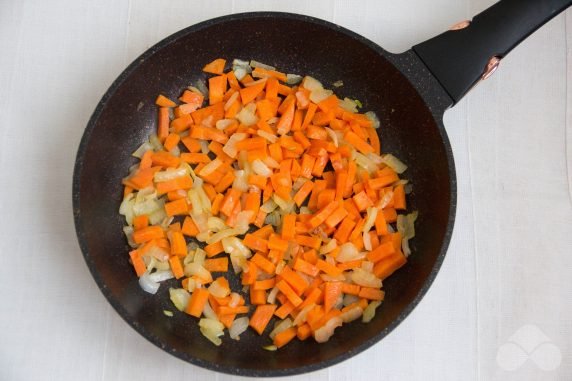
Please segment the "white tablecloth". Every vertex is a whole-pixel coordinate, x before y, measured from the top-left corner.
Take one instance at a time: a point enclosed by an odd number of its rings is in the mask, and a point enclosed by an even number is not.
[[[83,130],[97,102],[118,74],[146,48],[181,28],[212,17],[242,11],[277,10],[307,14],[338,23],[367,37],[393,52],[399,52],[488,7],[492,0],[434,0],[384,1],[316,0],[262,1],[188,0],[77,1],[0,0],[0,137],[0,289],[2,294],[0,320],[0,380],[230,380],[236,377],[211,372],[183,362],[158,349],[136,333],[113,311],[92,280],[76,243],[71,206],[71,183],[74,158]],[[572,379],[572,9],[540,29],[502,61],[498,72],[479,86],[444,116],[453,147],[459,182],[457,220],[449,252],[434,285],[410,317],[379,344],[346,362],[312,374],[287,379],[340,380],[523,380]]]

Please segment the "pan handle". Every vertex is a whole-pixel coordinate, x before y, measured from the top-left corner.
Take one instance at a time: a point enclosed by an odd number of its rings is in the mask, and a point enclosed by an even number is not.
[[[459,101],[479,80],[485,79],[493,73],[502,58],[506,55],[523,40],[547,22],[571,5],[572,0],[501,0],[475,17],[470,21],[465,21],[457,24],[448,31],[426,41],[414,46],[413,50],[436,78],[455,103]]]

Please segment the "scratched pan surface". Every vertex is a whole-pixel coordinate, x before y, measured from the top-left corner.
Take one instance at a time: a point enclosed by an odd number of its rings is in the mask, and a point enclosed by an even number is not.
[[[222,17],[192,26],[169,37],[150,49],[129,66],[114,83],[99,103],[87,127],[78,152],[73,184],[73,205],[78,239],[89,269],[106,298],[127,323],[151,342],[173,355],[196,365],[226,373],[255,376],[275,376],[313,371],[336,363],[363,351],[383,338],[407,316],[423,296],[435,277],[444,257],[453,225],[456,198],[455,173],[451,151],[442,124],[442,114],[451,101],[410,51],[400,55],[392,55],[366,39],[336,25],[308,17],[279,13],[252,13]],[[128,247],[122,232],[123,220],[118,214],[122,193],[121,180],[135,161],[130,155],[156,127],[156,107],[153,101],[159,92],[175,99],[187,85],[206,77],[201,70],[204,64],[218,57],[252,59],[272,65],[285,72],[314,76],[330,89],[335,81],[343,80],[344,85],[336,90],[337,95],[360,99],[366,110],[376,111],[383,127],[379,130],[383,151],[393,153],[409,165],[404,177],[413,183],[413,192],[409,198],[410,210],[419,210],[415,239],[411,243],[413,253],[407,265],[383,283],[387,297],[371,323],[352,322],[338,329],[328,343],[319,345],[312,340],[293,342],[277,352],[269,352],[261,348],[270,343],[267,335],[259,336],[249,329],[237,342],[226,335],[221,346],[213,346],[200,333],[195,319],[177,311],[172,318],[165,317],[163,310],[175,310],[168,298],[168,290],[176,281],[165,282],[154,297],[141,290],[128,259]]]

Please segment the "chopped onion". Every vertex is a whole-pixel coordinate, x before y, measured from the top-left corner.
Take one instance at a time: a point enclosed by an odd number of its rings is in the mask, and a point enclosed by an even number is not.
[[[210,301],[207,301],[204,306],[203,311],[204,317],[218,321],[219,321],[217,314],[214,311],[210,303]]]
[[[220,119],[222,120],[218,120],[215,125],[217,129],[222,130],[224,130],[232,125],[233,125],[234,121],[231,119]]]
[[[134,196],[133,194],[129,194],[123,199],[120,205],[119,212],[120,214],[124,216],[128,225],[132,225],[132,220],[134,216],[133,205],[134,207],[135,201]]]
[[[197,283],[195,279],[191,278],[189,278],[187,284],[187,288],[186,290],[190,292],[193,292],[197,286]]]
[[[269,293],[267,299],[267,303],[270,304],[275,304],[277,295],[279,291],[280,290],[276,287],[273,287],[271,291]]]
[[[222,149],[224,153],[233,158],[236,158],[236,156],[238,152],[236,148],[236,143],[245,139],[246,139],[247,135],[246,133],[234,133],[225,144]]]
[[[368,207],[367,210],[367,217],[363,227],[362,232],[365,233],[369,232],[370,230],[373,226],[377,217],[378,211],[378,209],[373,207]]]
[[[330,90],[328,90],[321,88],[323,89],[316,89],[311,91],[309,97],[311,101],[317,104],[329,97],[334,93]]]
[[[235,292],[232,292],[230,295],[230,300],[228,306],[233,308],[238,306],[239,303],[241,298],[239,294]]]
[[[286,84],[292,85],[300,83],[302,81],[303,77],[299,75],[295,74],[287,74],[286,77]]]
[[[378,166],[371,159],[364,155],[360,153],[356,152],[354,152],[354,159],[357,165],[358,166],[364,169],[369,173],[371,174],[375,172],[378,168]]]
[[[144,142],[142,145],[137,148],[137,150],[132,153],[132,157],[133,156],[140,159],[146,151],[154,149],[153,148],[153,146],[148,142]]]
[[[174,316],[173,315],[172,311],[167,310],[163,310],[164,315],[170,317]]]
[[[378,129],[380,126],[380,121],[376,113],[371,111],[369,111],[365,113],[365,116],[372,121],[373,127],[374,129]]]
[[[273,173],[271,169],[270,169],[259,159],[255,159],[252,163],[252,168],[255,173],[264,177],[270,177]]]
[[[190,299],[190,295],[186,290],[181,288],[177,289],[173,288],[170,288],[169,291],[170,299],[178,310],[180,311],[184,311],[187,306],[188,302]]]
[[[209,245],[217,242],[223,239],[228,237],[232,237],[237,235],[240,234],[240,230],[239,232],[238,230],[233,228],[234,229],[226,229],[216,233],[207,239],[206,242]]]
[[[207,226],[210,231],[218,232],[219,231],[223,230],[228,229],[228,227],[222,219],[218,217],[214,217],[212,216],[208,218],[207,222]]]
[[[312,91],[319,89],[323,89],[322,85],[319,81],[314,78],[309,76],[305,76],[303,79],[302,86],[303,87],[311,92]]]
[[[156,134],[151,134],[149,138],[149,142],[153,148],[154,151],[162,151],[164,148],[161,142],[157,136]]]
[[[344,275],[342,274],[334,276],[329,275],[325,274],[320,274],[321,279],[324,281],[328,282],[332,282],[345,281],[346,279]]]
[[[187,170],[183,167],[179,167],[177,168],[170,168],[166,170],[162,171],[159,171],[154,174],[154,181],[157,182],[163,182],[172,180],[177,178],[182,177],[187,175]]]
[[[228,254],[234,255],[238,255],[247,258],[251,256],[251,251],[245,246],[241,240],[236,237],[227,237],[222,239],[223,249]]]
[[[394,156],[391,154],[386,154],[382,156],[382,160],[384,164],[385,164],[391,168],[397,173],[400,174],[404,172],[407,168],[407,166],[402,162]]]
[[[250,126],[255,124],[258,122],[258,118],[255,113],[256,107],[255,103],[250,103],[242,109],[236,116],[236,117],[239,121],[241,123],[246,126]]]
[[[224,106],[224,110],[227,111],[238,98],[240,93],[241,92],[237,91],[231,95],[227,101]]]
[[[214,319],[204,318],[199,320],[199,325],[201,333],[214,344],[218,346],[221,345],[222,341],[220,337],[224,335],[224,326],[221,322]]]
[[[362,269],[370,273],[374,272],[373,271],[374,263],[370,261],[364,260],[363,262],[362,260],[361,267]]]
[[[132,248],[136,248],[139,246],[134,242],[133,238],[133,234],[134,230],[132,226],[124,226],[123,229],[123,231],[125,235],[129,245]]]
[[[194,86],[195,88],[205,99],[208,98],[209,91],[204,80],[200,79],[199,79],[195,82]],[[192,90],[194,89],[190,88],[191,91],[194,91]]]
[[[357,268],[352,271],[351,279],[354,283],[364,287],[381,288],[383,282],[372,273],[364,270],[360,268]]]
[[[358,112],[357,105],[355,101],[347,97],[339,101],[339,106],[343,109],[349,112],[355,113]]]
[[[278,139],[279,138],[275,135],[263,130],[259,129],[257,131],[257,135],[267,140],[271,143],[275,143]]]
[[[292,324],[296,326],[303,325],[306,321],[308,313],[316,306],[315,303],[311,303],[303,308],[296,316]]]
[[[335,147],[339,147],[339,142],[337,134],[330,128],[326,127],[325,128],[325,129],[335,146]]]
[[[358,306],[356,306],[344,312],[340,315],[339,316],[345,324],[353,321],[357,319],[362,316],[363,312],[362,308]]]
[[[358,296],[349,294],[345,294],[343,298],[343,306],[348,306],[359,301],[360,299]]]
[[[285,318],[287,319],[282,320],[276,324],[273,330],[269,333],[269,337],[273,340],[276,335],[292,327],[293,326],[292,321],[290,318]]]
[[[381,305],[381,301],[371,301],[365,309],[363,313],[362,322],[367,323],[369,323],[374,317],[376,308]]]
[[[266,64],[253,60],[250,61],[250,66],[253,68],[259,67],[260,68],[268,70],[272,70],[272,71],[276,70],[276,68],[272,66]]]
[[[319,254],[326,254],[331,252],[337,248],[338,247],[337,240],[334,238],[332,238],[326,245],[322,245],[319,249]]]
[[[358,249],[354,244],[350,242],[346,242],[340,246],[340,250],[336,257],[336,261],[343,263],[357,260],[365,258],[365,253],[360,253]]]
[[[335,82],[332,85],[335,87],[340,87],[344,85],[343,81],[341,80],[339,80]]]
[[[418,216],[418,212],[416,211],[406,215],[397,215],[397,229],[404,239],[410,239],[415,237],[415,229],[414,224]]]
[[[270,225],[277,227],[280,225],[281,219],[282,221],[281,215],[278,211],[274,211],[266,215],[264,222],[265,224]]]
[[[149,275],[148,273],[144,273],[139,279],[139,284],[142,289],[146,292],[148,293],[155,294],[161,285],[157,282],[152,280]]]
[[[219,282],[215,281],[208,288],[209,293],[215,297],[219,298],[223,298],[229,295],[231,290],[227,287],[222,286]]]
[[[332,318],[323,326],[317,329],[314,333],[314,339],[319,343],[327,342],[334,333],[335,328],[342,326],[343,320],[338,316]]]
[[[223,163],[218,157],[212,161],[207,164],[202,168],[198,174],[203,177],[207,176],[211,174],[217,170]]]
[[[200,278],[206,280],[208,280],[212,278],[212,277],[209,271],[204,268],[201,264],[193,262],[194,263],[187,264],[184,268],[184,272],[186,276],[191,276],[195,275]]]
[[[201,153],[206,154],[208,154],[210,151],[209,146],[208,148],[209,143],[205,140],[199,139],[199,143],[201,147]]]
[[[157,271],[153,273],[150,274],[149,277],[152,281],[157,282],[161,282],[170,279],[174,278],[174,277],[173,273],[169,270],[163,270],[161,271]]]
[[[251,72],[251,69],[248,61],[238,59],[234,59],[232,65],[233,63],[233,70],[238,67],[243,68],[249,73]]]
[[[242,67],[236,67],[233,71],[235,76],[239,81],[241,80],[248,74],[246,70]]]
[[[261,347],[265,350],[270,351],[277,351],[277,346],[273,345],[269,345]]]
[[[385,193],[378,203],[378,208],[383,209],[390,203],[393,198],[393,191],[391,190],[387,192],[385,192]]]
[[[268,167],[273,169],[277,169],[280,168],[280,164],[273,158],[269,156],[268,156],[264,159],[263,163]]]
[[[364,232],[362,233],[363,239],[364,249],[368,251],[371,251],[372,249],[371,237],[369,233],[370,232]]]
[[[169,253],[164,249],[155,245],[154,245],[149,248],[145,254],[145,256],[153,257],[160,261],[167,261],[169,258]]]
[[[250,210],[243,210],[237,214],[235,225],[234,229],[238,232],[238,235],[246,234],[248,232],[249,228],[250,221],[253,219],[253,214],[254,212]]]
[[[197,87],[193,86],[188,86],[187,89],[190,90],[190,91],[195,93],[204,97],[206,95],[202,93]]]
[[[242,317],[234,320],[230,328],[229,329],[229,336],[234,340],[240,340],[239,336],[248,329],[249,321],[248,317]]]
[[[411,254],[411,250],[409,246],[409,240],[404,238],[402,240],[402,249],[403,253],[406,258]]]

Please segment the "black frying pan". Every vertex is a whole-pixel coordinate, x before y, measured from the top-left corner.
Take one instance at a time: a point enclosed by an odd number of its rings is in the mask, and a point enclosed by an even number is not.
[[[123,72],[102,98],[89,122],[79,147],[73,181],[73,204],[77,236],[87,264],[99,287],[117,312],[137,331],[157,346],[190,363],[226,373],[256,376],[274,376],[307,372],[329,366],[359,353],[382,339],[410,313],[427,291],[440,268],[452,233],[456,204],[456,179],[452,153],[442,122],[444,111],[455,103],[519,42],[571,4],[572,0],[503,0],[476,17],[472,21],[416,46],[402,54],[391,54],[365,38],[331,23],[305,16],[281,13],[250,13],[226,16],[201,23],[178,32],[149,49]],[[188,84],[206,76],[200,71],[203,65],[216,57],[253,59],[273,65],[286,72],[313,76],[329,87],[334,81],[343,80],[344,86],[335,91],[340,95],[361,99],[365,110],[374,110],[381,118],[380,134],[384,152],[391,152],[409,165],[406,176],[414,185],[410,200],[411,208],[419,211],[415,238],[412,242],[413,253],[407,265],[385,281],[386,298],[370,325],[354,322],[339,329],[329,342],[321,345],[312,341],[294,342],[275,353],[262,349],[270,340],[248,330],[238,342],[226,338],[220,347],[213,346],[201,335],[195,320],[181,313],[169,319],[163,313],[164,309],[174,310],[167,294],[169,285],[163,285],[155,297],[142,291],[127,259],[128,248],[122,232],[123,220],[117,213],[122,196],[121,180],[135,160],[130,155],[156,127],[155,97],[160,92],[175,99]]]

